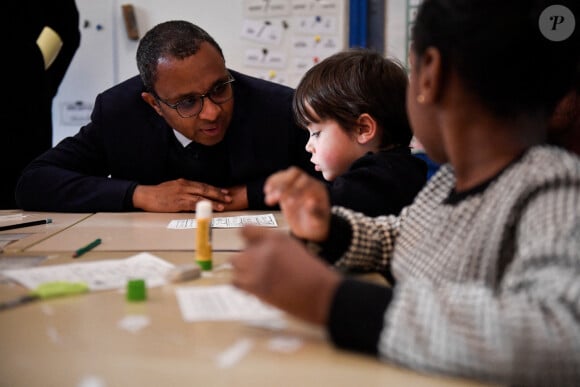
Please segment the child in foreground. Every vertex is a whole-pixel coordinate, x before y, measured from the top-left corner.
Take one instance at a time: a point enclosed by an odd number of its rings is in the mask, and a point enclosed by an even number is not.
[[[410,145],[412,133],[408,120],[405,103],[405,95],[408,82],[408,76],[402,65],[395,60],[387,59],[375,51],[363,49],[352,49],[332,55],[308,70],[297,87],[293,102],[293,112],[298,124],[308,130],[311,135],[305,149],[312,154],[311,161],[328,182],[330,200],[333,205],[340,205],[373,216],[399,213],[402,208],[410,203],[426,182],[427,168],[425,162],[411,154]]]
[[[333,343],[342,348],[373,354],[382,360],[424,372],[439,373],[512,385],[573,386],[580,380],[580,157],[545,143],[548,121],[557,103],[569,88],[579,61],[579,30],[568,24],[564,30],[550,29],[549,18],[569,11],[579,19],[578,2],[560,1],[556,4],[542,0],[425,0],[420,6],[412,32],[411,71],[407,100],[411,126],[430,158],[442,165],[410,205],[397,216],[368,217],[343,207],[331,206],[325,186],[294,167],[272,175],[265,186],[267,204],[280,203],[293,235],[249,226],[241,230],[248,248],[231,258],[234,285],[304,320],[325,326]],[[393,274],[392,288],[341,275],[336,267]],[[319,249],[320,260],[295,237],[302,238]]]

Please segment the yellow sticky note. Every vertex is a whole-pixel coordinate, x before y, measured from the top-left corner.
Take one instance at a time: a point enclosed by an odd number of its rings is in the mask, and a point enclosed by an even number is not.
[[[45,26],[38,37],[36,42],[42,53],[44,61],[44,65],[45,70],[49,68],[56,58],[61,49],[63,45],[62,39],[60,37],[51,27]]]

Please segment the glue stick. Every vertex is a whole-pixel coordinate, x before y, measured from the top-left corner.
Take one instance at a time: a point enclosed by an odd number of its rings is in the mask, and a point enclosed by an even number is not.
[[[212,208],[211,202],[207,200],[202,200],[197,203],[196,208],[196,223],[197,223],[195,244],[196,256],[195,254],[196,263],[200,266],[202,270],[212,270],[212,257],[211,234]]]

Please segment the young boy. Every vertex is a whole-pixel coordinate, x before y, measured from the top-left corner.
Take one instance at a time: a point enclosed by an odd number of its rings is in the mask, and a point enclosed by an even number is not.
[[[442,373],[511,385],[577,386],[580,379],[580,158],[555,146],[543,145],[551,112],[569,87],[579,60],[579,32],[568,15],[579,15],[576,2],[538,0],[426,0],[421,4],[413,29],[410,82],[406,97],[413,130],[429,156],[442,166],[400,216],[367,217],[342,207],[331,207],[325,187],[294,167],[271,176],[266,183],[266,202],[280,204],[293,234],[321,248],[320,255],[337,267],[393,273],[392,288],[341,276],[289,235],[261,228],[243,228],[248,249],[232,257],[233,284],[296,316],[326,327],[333,342],[343,348],[371,353],[383,360],[425,372]],[[567,24],[551,27],[559,14]]]
[[[409,145],[412,137],[405,106],[405,94],[409,77],[400,63],[384,58],[380,53],[364,49],[352,49],[332,55],[310,69],[304,76],[297,87],[293,102],[294,115],[299,125],[307,129],[311,135],[305,149],[312,154],[311,161],[327,180],[331,203],[342,206],[374,216],[399,213],[402,208],[410,203],[426,182],[427,168],[424,162],[411,154]]]

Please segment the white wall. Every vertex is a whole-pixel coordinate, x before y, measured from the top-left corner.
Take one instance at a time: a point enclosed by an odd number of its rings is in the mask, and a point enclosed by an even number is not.
[[[238,0],[166,0],[162,1],[156,0],[132,0],[136,15],[137,22],[141,37],[148,30],[160,22],[175,19],[188,20],[206,30],[221,46],[225,56],[227,65],[235,69],[243,67],[243,56],[239,36],[242,18],[242,1]],[[127,39],[122,13],[120,11],[123,0],[115,0],[114,21],[117,27],[115,41],[119,45],[116,49],[118,67],[117,72],[118,82],[137,74],[135,56],[138,42]]]
[[[113,45],[116,26],[113,22],[113,0],[76,0],[80,16],[81,43],[76,53],[53,101],[53,145],[63,138],[76,133],[81,125],[87,122],[96,93],[113,85],[117,79]]]
[[[386,42],[385,52],[387,56],[393,56],[405,63],[405,59],[407,55],[406,42],[406,37],[405,33],[407,26],[406,16],[407,4],[407,0],[390,0],[387,4],[386,11],[387,15]]]

